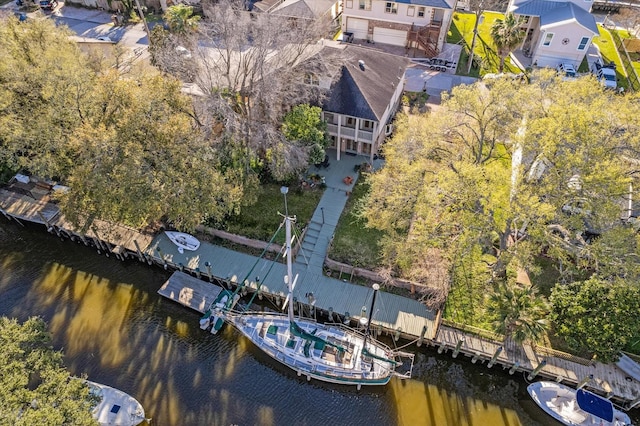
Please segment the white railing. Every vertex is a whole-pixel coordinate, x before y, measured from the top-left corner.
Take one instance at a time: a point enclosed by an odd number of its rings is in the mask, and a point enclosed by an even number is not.
[[[354,128],[342,127],[341,130],[341,135],[345,137],[355,138],[355,130]]]
[[[359,130],[358,133],[358,139],[364,141],[372,141],[373,139],[373,132],[361,130]]]
[[[337,135],[338,131],[338,126],[335,124],[331,124],[327,123],[327,131],[328,133]]]

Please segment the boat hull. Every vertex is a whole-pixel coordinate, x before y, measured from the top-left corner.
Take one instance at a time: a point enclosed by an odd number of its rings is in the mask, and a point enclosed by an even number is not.
[[[244,314],[227,317],[238,330],[268,355],[296,372],[300,376],[304,376],[309,380],[314,379],[334,384],[364,386],[378,386],[387,384],[394,374],[393,352],[385,345],[372,339],[368,339],[367,350],[374,356],[362,357],[362,345],[365,337],[357,331],[335,325],[328,326],[305,319],[298,319],[294,322],[306,333],[333,343],[346,349],[343,354],[339,355],[340,351],[331,346],[301,338],[291,331],[288,317],[276,314]]]
[[[200,247],[200,241],[192,235],[185,233],[173,231],[165,231],[165,233],[170,240],[178,247],[178,251],[182,254],[184,250],[194,251]]]
[[[99,396],[101,400],[93,410],[93,418],[101,425],[108,426],[136,426],[146,420],[144,410],[141,404],[134,398],[124,392],[109,386],[86,380],[85,381],[89,386],[92,393]]]
[[[564,425],[579,426],[593,425],[612,426],[625,426],[632,425],[629,417],[624,413],[616,409],[611,405],[606,408],[610,410],[610,418],[603,418],[596,415],[583,409],[578,402],[577,397],[577,391],[567,386],[554,382],[541,381],[530,384],[527,389],[530,395],[537,405],[549,415]],[[589,392],[581,391],[585,394],[588,394],[590,398],[596,402],[599,407],[606,406],[611,403],[607,400]]]

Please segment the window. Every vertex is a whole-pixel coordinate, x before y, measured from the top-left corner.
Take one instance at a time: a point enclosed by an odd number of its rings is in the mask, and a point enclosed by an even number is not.
[[[397,14],[398,6],[397,8],[397,3],[393,2],[386,2],[385,11],[386,13]]]
[[[370,154],[372,149],[371,150],[372,145],[370,143],[362,142],[361,145],[362,153],[365,154]]]
[[[355,129],[355,119],[352,117],[347,117],[346,120],[346,126],[349,127],[354,127]]]
[[[415,12],[415,6],[409,6],[407,9],[407,16],[414,16]]]
[[[588,37],[582,37],[579,44],[578,49],[579,50],[585,50],[585,49],[589,42],[590,38]]]
[[[550,46],[552,40],[554,35],[553,33],[547,33],[545,36],[543,43],[543,46]]]
[[[362,10],[367,10],[367,11],[371,10],[371,0],[359,0],[359,9]]]
[[[353,1],[351,0],[346,0],[345,5],[345,7],[349,9],[353,8]]]
[[[305,79],[304,80],[305,84],[319,86],[319,80],[317,76],[311,73],[309,73],[305,75]]]
[[[367,130],[372,130],[373,128],[373,121],[367,120],[362,120],[362,129]]]
[[[425,17],[426,8],[424,7],[419,7],[418,10],[418,17]]]
[[[330,124],[336,123],[334,121],[334,115],[331,113],[324,112],[324,121]]]

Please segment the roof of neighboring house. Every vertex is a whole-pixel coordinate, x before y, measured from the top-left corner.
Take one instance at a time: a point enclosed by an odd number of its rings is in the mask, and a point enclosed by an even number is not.
[[[341,53],[348,58],[339,78],[332,86],[330,93],[322,105],[325,111],[376,121],[381,120],[402,77],[409,62],[406,58],[352,45],[348,45]],[[325,47],[322,54],[335,54],[336,48],[330,47]],[[365,66],[361,66],[359,61],[363,61]]]
[[[557,26],[558,25],[572,20],[596,34],[600,34],[594,17],[589,12],[570,2],[566,2],[565,4],[552,10],[540,16],[541,25],[541,29]]]
[[[336,2],[336,0],[284,0],[281,4],[274,8],[271,13],[293,17],[314,19],[320,17],[329,12]]]
[[[531,0],[512,5],[510,11],[518,15],[529,16],[536,16],[540,17],[541,28],[550,28],[573,20],[595,34],[599,33],[595,19],[589,12],[569,1]]]
[[[397,3],[410,4],[412,5],[425,6],[449,9],[452,7],[443,0],[393,0]]]

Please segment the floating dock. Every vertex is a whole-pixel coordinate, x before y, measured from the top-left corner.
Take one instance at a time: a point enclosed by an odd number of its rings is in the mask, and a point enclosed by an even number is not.
[[[184,306],[204,314],[211,304],[218,296],[223,289],[222,287],[191,276],[183,272],[175,271],[158,291],[159,294]],[[235,296],[233,306],[240,297]]]

